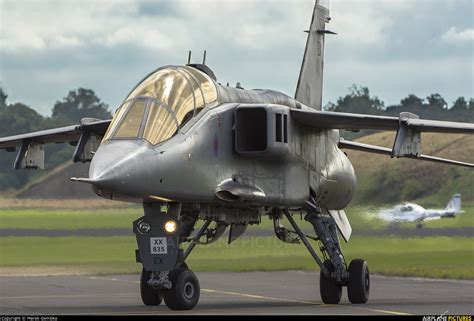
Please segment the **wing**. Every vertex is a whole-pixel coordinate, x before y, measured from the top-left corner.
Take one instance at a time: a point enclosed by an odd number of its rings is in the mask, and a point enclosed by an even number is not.
[[[0,138],[0,149],[4,149],[9,152],[13,152],[20,147],[15,163],[15,169],[26,168],[44,168],[44,144],[55,143],[63,143],[67,142],[76,147],[73,158],[74,162],[82,161],[83,162],[90,161],[92,153],[96,150],[101,139],[107,130],[111,120],[100,120],[88,118],[83,118],[80,124],[18,135],[8,137]]]
[[[394,150],[387,148],[366,144],[341,139],[338,146],[342,149],[347,149],[360,151],[365,152],[378,154],[387,155],[391,156]],[[413,156],[409,155],[404,157],[418,159],[433,162],[442,163],[461,166],[473,168],[474,164],[470,163],[452,160],[436,157],[421,154],[423,155]]]
[[[0,138],[0,149],[5,149],[8,151],[15,151],[17,146],[21,146],[24,141],[29,141],[41,144],[54,143],[73,142],[77,142],[81,134],[80,127],[79,125],[73,125],[64,127],[46,130],[35,132],[12,136]]]
[[[112,120],[96,120],[88,123],[84,119],[81,124],[46,130],[1,138],[0,139],[0,149],[12,150],[14,151],[17,146],[21,146],[24,140],[28,140],[32,142],[43,144],[53,143],[76,142],[78,141],[83,131],[87,130],[100,136],[104,135],[111,121]]]
[[[398,131],[392,149],[342,140],[338,143],[341,148],[352,149],[367,152],[389,155],[392,157],[405,157],[468,167],[473,167],[473,164],[424,155],[421,152],[421,132],[474,134],[474,124],[470,123],[451,122],[419,119],[417,115],[410,113],[401,113],[398,118],[381,116],[357,114],[330,112],[296,109],[291,109],[291,115],[292,119],[299,124],[323,130],[334,129],[357,130],[365,129],[369,130]]]
[[[333,112],[315,111],[296,109],[292,109],[291,112],[292,119],[301,124],[311,127],[322,129],[368,130],[397,131],[401,127],[421,132],[450,133],[461,133],[474,134],[474,124],[469,123],[449,122],[445,121],[425,120],[419,119],[418,116],[410,113],[402,113],[399,118],[382,116]]]

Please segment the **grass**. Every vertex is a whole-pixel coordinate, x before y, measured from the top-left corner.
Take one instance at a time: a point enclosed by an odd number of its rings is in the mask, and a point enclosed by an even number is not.
[[[41,270],[54,275],[59,269],[64,274],[92,274],[135,273],[140,270],[140,265],[134,262],[135,239],[131,231],[131,222],[142,215],[142,211],[139,207],[82,209],[63,209],[36,207],[32,208],[0,208],[0,228],[63,229],[89,229],[130,228],[130,236],[118,237],[0,237],[0,275],[28,273],[22,271],[34,271]],[[355,233],[350,243],[342,245],[348,262],[354,258],[365,258],[369,263],[371,272],[388,275],[414,276],[444,278],[474,279],[474,245],[472,238],[456,237],[435,237],[413,238],[391,237],[363,237]],[[222,240],[209,246],[198,246],[187,262],[197,271],[240,271],[263,270],[287,270],[291,269],[314,270],[316,266],[303,246],[285,244],[272,237],[241,238],[229,246]],[[375,230],[388,227],[389,223],[376,218],[375,214],[379,208],[352,206],[346,210],[354,230]],[[474,226],[474,204],[462,205],[465,212],[454,219],[446,219],[424,222],[426,228],[439,228],[444,227],[457,228]],[[273,222],[266,217],[262,217],[262,224],[258,226],[250,226],[249,230],[260,228],[268,230],[272,229]],[[398,226],[405,228],[415,228],[414,223],[403,223]],[[310,225],[306,222],[301,225],[306,230],[311,231]]]
[[[23,208],[16,208],[0,209],[0,229],[16,229],[20,228],[27,229],[88,229],[121,228],[131,228],[132,221],[142,216],[142,209],[135,207],[129,207],[125,208],[72,209]],[[369,207],[351,206],[346,211],[349,219],[354,230],[365,230],[385,228],[389,226],[390,223],[377,218],[378,207]],[[474,205],[470,204],[462,207],[465,212],[453,219],[444,219],[431,221],[427,221],[423,223],[426,228],[449,228],[470,227],[474,227]],[[262,217],[262,224],[258,226],[252,226],[248,229],[257,229],[255,228],[270,230],[273,228],[273,222],[267,217]],[[405,228],[415,228],[416,223],[402,223],[397,226]],[[309,224],[304,223],[310,231]],[[288,222],[285,225],[289,226]]]
[[[20,228],[27,229],[93,229],[116,228],[131,228],[133,221],[142,216],[142,210],[138,208],[120,208],[116,209],[78,210],[65,209],[67,210],[33,209],[0,209],[0,228],[5,228],[16,229]]]
[[[349,244],[343,245],[347,260],[360,257],[368,260],[371,272],[388,275],[406,275],[426,277],[466,279],[474,279],[474,256],[472,239],[460,237],[433,237],[408,239],[395,237],[387,238],[359,237],[353,239]],[[0,239],[0,270],[6,268],[22,270],[34,266],[46,267],[51,266],[70,268],[81,273],[134,273],[140,270],[139,264],[134,262],[134,250],[136,246],[134,237],[73,237],[55,238],[33,237],[26,238],[18,237],[5,237]],[[243,238],[230,245],[220,241],[208,246],[198,246],[189,258],[188,263],[195,271],[240,271],[263,270],[288,270],[292,269],[315,270],[315,265],[303,245],[295,245],[285,244],[272,237]]]
[[[80,209],[86,209],[93,210],[98,209],[134,208],[141,209],[141,205],[117,201],[113,201],[97,197],[92,199],[31,199],[17,198],[3,197],[6,195],[0,195],[0,210],[7,209]]]
[[[474,173],[471,169],[442,164],[409,159],[395,159],[382,155],[368,155],[367,153],[349,150],[347,153],[355,169],[358,179],[354,202],[360,205],[396,203],[404,201],[412,201],[432,207],[444,206],[453,193],[461,193],[464,201],[474,202]],[[422,148],[423,154],[462,161],[471,162],[474,151],[474,135],[442,135],[430,133],[424,133],[422,139]],[[368,144],[392,148],[393,144],[395,133],[387,132],[381,132],[373,135],[365,136],[357,141]]]

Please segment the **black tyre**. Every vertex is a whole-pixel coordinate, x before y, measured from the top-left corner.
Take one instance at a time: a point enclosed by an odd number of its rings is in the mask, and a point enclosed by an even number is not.
[[[369,297],[370,289],[370,280],[369,271],[368,267],[367,262],[361,259],[356,259],[351,261],[349,268],[350,279],[347,286],[348,298],[351,303],[356,304],[363,304],[367,302]]]
[[[141,298],[143,303],[148,306],[157,306],[161,304],[162,300],[162,294],[160,290],[157,290],[152,287],[148,284],[149,279],[150,281],[151,273],[153,272],[146,271],[143,267],[142,270],[140,284],[140,288]]]
[[[199,282],[195,274],[191,270],[184,268],[179,268],[169,273],[169,278],[172,283],[172,288],[163,292],[164,301],[168,307],[173,310],[192,310],[197,304],[200,297],[200,287]]]
[[[322,301],[326,304],[337,304],[340,302],[342,295],[342,285],[337,284],[335,281],[327,277],[320,271],[320,294]],[[333,266],[328,262],[323,263],[327,266]]]

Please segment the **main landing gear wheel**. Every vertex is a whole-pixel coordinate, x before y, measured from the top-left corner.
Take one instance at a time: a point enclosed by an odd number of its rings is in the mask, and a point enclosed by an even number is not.
[[[361,259],[356,259],[351,261],[349,268],[350,279],[347,286],[348,298],[351,303],[356,304],[363,304],[367,302],[369,297],[370,287],[370,282],[369,271],[368,267],[367,262]]]
[[[320,294],[322,301],[326,304],[337,304],[340,302],[342,295],[342,285],[337,284],[334,280],[329,278],[324,275],[324,273],[320,272]],[[324,263],[327,266],[331,264],[329,260]]]
[[[197,305],[200,295],[200,287],[199,282],[195,274],[190,270],[186,268],[179,268],[169,272],[169,279],[172,283],[172,288],[163,292],[164,301],[168,307],[173,310],[191,310]]]
[[[151,272],[147,271],[143,268],[142,270],[140,282],[140,288],[141,298],[143,303],[148,306],[157,306],[161,304],[162,300],[162,294],[160,290],[155,289],[151,286],[148,283],[151,277]]]

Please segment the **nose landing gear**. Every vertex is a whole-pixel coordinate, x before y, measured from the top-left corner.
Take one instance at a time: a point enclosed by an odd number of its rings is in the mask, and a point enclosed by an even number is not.
[[[180,244],[188,239],[198,218],[198,215],[181,215],[181,205],[177,204],[170,207],[167,213],[162,213],[160,204],[145,204],[145,215],[134,222],[134,232],[137,238],[138,248],[135,259],[143,265],[140,282],[140,292],[143,303],[148,306],[158,306],[164,301],[168,308],[175,310],[190,310],[196,306],[200,297],[200,285],[197,277],[188,267],[185,261],[201,237],[207,232],[211,221],[206,221],[194,237],[190,239],[191,243],[185,252],[180,248]],[[176,227],[170,230],[169,226]]]

